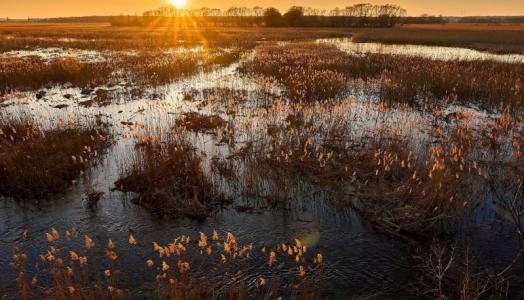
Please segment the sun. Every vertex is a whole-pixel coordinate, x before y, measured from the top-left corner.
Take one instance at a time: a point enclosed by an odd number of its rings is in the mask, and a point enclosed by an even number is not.
[[[178,8],[183,8],[186,4],[187,0],[169,0],[169,2],[173,5]]]

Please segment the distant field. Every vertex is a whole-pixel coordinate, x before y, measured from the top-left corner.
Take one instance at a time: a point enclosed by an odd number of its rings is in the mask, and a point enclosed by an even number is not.
[[[446,24],[408,24],[399,26],[402,28],[409,28],[428,29],[451,30],[464,30],[497,31],[524,31],[524,24],[504,23],[450,23]]]
[[[153,27],[113,27],[108,23],[25,23],[0,23],[0,51],[56,47],[63,47],[83,49],[151,49],[184,45],[189,46],[205,45],[211,47],[218,46],[227,47],[232,45],[252,48],[260,41],[307,40],[322,38],[331,38],[352,37],[357,42],[379,42],[393,44],[411,44],[462,47],[495,53],[524,53],[524,24],[414,24],[404,25],[393,28],[370,29],[356,28],[270,28],[236,27],[185,28],[157,26]]]
[[[440,46],[446,46],[463,47],[496,53],[524,53],[524,24],[446,24],[442,25],[432,24],[428,25],[424,24],[416,24],[412,25],[406,25],[394,28],[366,30],[359,32],[354,35],[354,40],[360,42],[378,42],[394,44],[414,44]]]
[[[205,45],[209,47],[219,46],[224,47],[234,46],[253,47],[260,41],[307,40],[321,38],[332,38],[351,37],[355,29],[345,28],[274,28],[230,27],[193,28],[164,27],[160,26],[150,27],[113,27],[107,23],[88,23],[84,24],[68,23],[0,23],[0,51],[57,47],[100,50],[107,49],[115,50],[120,49],[155,49],[164,47],[193,46]]]

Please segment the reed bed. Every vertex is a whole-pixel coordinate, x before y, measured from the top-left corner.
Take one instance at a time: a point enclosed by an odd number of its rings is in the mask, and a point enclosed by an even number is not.
[[[484,24],[464,24],[422,25],[418,24],[386,29],[364,30],[353,35],[354,42],[377,42],[391,44],[409,44],[454,47],[461,47],[501,54],[516,53],[520,54],[524,53],[524,46],[521,41],[524,39],[524,32],[521,26],[515,26]]]
[[[115,184],[117,189],[124,192],[133,192],[139,195],[132,201],[157,213],[175,216],[185,216],[204,220],[208,215],[212,207],[224,203],[225,198],[209,180],[201,167],[201,160],[192,145],[175,133],[167,132],[159,136],[155,135],[142,136],[136,146],[137,152],[132,161],[122,168],[120,179]]]
[[[518,236],[517,262],[523,257],[522,222],[524,167],[523,65],[483,61],[435,61],[421,58],[376,54],[350,55],[330,45],[310,42],[245,44],[237,40],[237,31],[208,32],[209,44],[201,50],[171,51],[150,48],[178,43],[173,32],[143,48],[137,44],[162,33],[135,32],[127,29],[115,34],[108,47],[135,48],[140,50],[120,56],[117,51],[96,64],[72,59],[44,62],[34,58],[4,60],[3,94],[69,83],[85,89],[80,94],[93,96],[77,109],[110,113],[120,133],[119,146],[127,155],[116,156],[120,168],[114,189],[131,195],[133,202],[163,216],[204,220],[216,210],[233,204],[238,213],[263,213],[270,209],[288,210],[298,200],[314,194],[338,207],[352,207],[376,228],[426,250],[423,280],[430,288],[422,295],[444,299],[489,294],[484,288],[493,289],[495,298],[508,291],[505,273],[466,274],[467,265],[444,250],[429,245],[428,238],[444,239],[460,230],[459,224],[480,205],[493,205],[502,212]],[[232,234],[200,234],[198,240],[182,235],[169,244],[154,243],[148,256],[136,251],[143,242],[131,234],[124,250],[112,241],[102,241],[70,231],[63,233],[51,229],[46,236],[49,244],[35,272],[27,264],[27,254],[16,248],[13,258],[20,298],[92,299],[105,298],[132,298],[134,290],[130,264],[141,265],[153,283],[151,297],[166,299],[326,298],[315,280],[322,267],[322,255],[309,253],[299,240],[274,247],[259,245],[240,245]],[[0,193],[9,196],[40,197],[62,191],[108,148],[109,132],[94,125],[64,124],[43,130],[31,119],[0,117]],[[240,61],[239,74],[223,74],[209,86],[196,75],[195,86],[183,86],[177,97],[119,109],[117,115],[110,105],[115,92],[109,86],[119,83],[141,95],[144,90],[165,86],[176,80]],[[14,39],[57,39],[56,34],[33,29],[16,33]],[[113,31],[95,31],[82,34],[72,29],[71,36],[100,39],[99,48]],[[95,206],[104,193],[86,185],[87,201]],[[272,38],[289,33],[282,29],[264,32]],[[263,260],[264,269],[259,273],[249,259]],[[226,49],[212,48],[229,43],[241,46]],[[441,274],[448,261],[452,262],[449,273]],[[123,261],[129,251],[136,257]],[[232,83],[222,79],[238,75]],[[97,69],[106,70],[96,74],[87,71]],[[236,29],[244,35],[253,31]],[[41,99],[46,93],[35,93]]]
[[[134,271],[139,270],[144,278],[150,278],[155,282],[152,288],[151,299],[262,299],[283,297],[297,299],[320,299],[320,294],[314,283],[323,269],[324,257],[320,252],[310,253],[308,246],[297,239],[291,242],[284,242],[273,245],[257,244],[241,244],[232,233],[214,231],[207,234],[200,232],[198,238],[182,235],[165,244],[154,242],[144,242],[137,236],[130,234],[127,241],[117,242],[110,239],[106,241],[97,240],[74,230],[59,231],[52,229],[39,239],[48,243],[48,250],[41,254],[35,270],[28,262],[28,258],[21,248],[14,247],[11,264],[15,274],[18,291],[3,296],[15,296],[21,299],[45,298],[62,299],[98,299],[102,298],[127,299],[134,297],[126,278],[130,272],[122,262],[126,260],[135,262]],[[260,273],[254,277],[247,271],[256,267]],[[147,248],[146,252],[138,250],[139,246]],[[25,231],[22,234],[25,239],[30,233]],[[98,253],[105,253],[102,259]]]
[[[26,58],[9,58],[0,60],[0,96],[12,92],[19,90],[35,90],[50,85],[70,83],[76,86],[83,87],[90,85],[97,85],[104,84],[112,72],[112,69],[109,64],[89,63],[81,62],[73,58],[65,58],[47,63],[36,57],[28,57]]]
[[[305,44],[281,45],[266,44],[257,48],[254,59],[244,64],[241,68],[241,72],[246,73],[255,73],[273,77],[280,81],[285,85],[289,98],[293,101],[311,101],[326,100],[335,97],[345,90],[347,86],[347,77],[342,71],[345,67],[344,63],[337,60],[344,56],[344,53],[334,47],[323,45],[318,45],[311,43],[303,43]]]
[[[124,73],[128,76],[128,81],[134,84],[139,84],[143,86],[151,85],[154,86],[164,84],[178,78],[182,78],[188,75],[198,72],[198,63],[200,59],[199,55],[187,53],[185,54],[165,54],[161,52],[141,52],[139,55],[126,57],[125,59],[116,61],[116,65],[121,68]]]
[[[349,55],[330,45],[307,43],[303,44],[273,45],[267,44],[258,48],[254,59],[243,66],[242,71],[249,73],[257,73],[274,77],[279,80],[286,86],[290,98],[296,101],[315,101],[333,98],[350,88],[349,79],[362,79],[368,81],[374,80],[380,82],[376,92],[380,100],[387,103],[404,102],[415,105],[433,100],[482,106],[483,108],[498,109],[509,106],[521,106],[524,99],[523,81],[524,75],[524,65],[502,63],[487,61],[439,61],[413,57],[375,54]]]
[[[345,203],[358,209],[380,228],[393,233],[416,237],[428,232],[433,232],[445,224],[453,224],[470,208],[476,207],[480,195],[487,192],[486,187],[496,187],[505,193],[513,193],[522,176],[522,128],[520,120],[507,113],[494,121],[481,125],[474,125],[474,119],[466,114],[460,122],[450,127],[446,115],[433,108],[437,120],[432,120],[433,116],[421,114],[409,106],[398,104],[391,108],[381,104],[365,106],[354,100],[343,99],[324,101],[314,104],[307,103],[277,104],[257,116],[257,125],[248,136],[247,146],[239,149],[233,157],[251,165],[253,169],[243,176],[249,193],[259,191],[264,195],[273,190],[267,187],[266,180],[272,180],[274,189],[272,199],[288,199],[287,195],[297,183],[305,182],[321,190],[330,192],[337,203]],[[410,120],[396,119],[391,111],[402,111],[417,116]],[[416,124],[423,133],[416,135]],[[369,124],[361,124],[361,119],[368,120]],[[508,184],[501,187],[501,181]],[[243,129],[234,128],[235,132]]]
[[[81,126],[74,124],[59,124],[55,127],[40,129],[33,118],[29,116],[10,117],[0,113],[0,195],[19,199],[37,199],[62,192],[68,187],[87,169],[89,165],[100,157],[110,144],[110,137],[106,129],[99,128],[95,125]]]
[[[244,28],[240,27],[232,28],[199,28],[160,26],[155,26],[150,28],[136,27],[128,27],[116,28],[106,24],[70,24],[64,23],[48,24],[14,24],[0,24],[0,52],[6,51],[45,48],[67,48],[101,50],[126,50],[130,49],[158,51],[157,50],[183,46],[189,48],[202,46],[207,49],[235,47],[246,49],[252,49],[258,41],[309,40],[314,38],[349,37],[354,30],[342,28],[302,28],[299,32],[292,28]]]
[[[56,59],[49,62],[37,57],[9,57],[0,61],[0,96],[19,91],[30,91],[57,85],[71,85],[84,89],[93,89],[98,86],[111,86],[125,81],[128,86],[133,86],[135,91],[142,92],[144,88],[157,87],[202,71],[208,71],[214,68],[226,66],[239,59],[239,50],[234,50],[227,52],[217,50],[208,52],[196,52],[184,51],[171,53],[163,51],[143,51],[136,54],[122,53],[104,54],[104,62],[86,62],[74,57]],[[137,85],[140,89],[136,89]]]

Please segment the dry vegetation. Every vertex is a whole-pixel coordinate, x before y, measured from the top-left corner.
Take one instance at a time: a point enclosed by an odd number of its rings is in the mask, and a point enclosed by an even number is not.
[[[90,85],[99,85],[104,83],[112,71],[109,64],[84,63],[72,58],[66,58],[47,63],[35,57],[30,57],[26,58],[9,58],[0,60],[0,96],[18,90],[35,90],[47,85],[70,83],[76,86],[82,87]]]
[[[134,202],[160,214],[166,214],[174,216],[186,216],[198,219],[205,219],[212,207],[224,203],[224,198],[207,178],[202,168],[200,159],[190,144],[176,136],[176,133],[167,133],[161,136],[153,135],[142,137],[136,146],[137,152],[135,157],[128,168],[124,170],[121,178],[114,184],[118,189],[125,192],[133,192],[139,195]]]
[[[522,146],[522,118],[521,107],[523,94],[520,85],[522,65],[473,62],[466,63],[430,61],[414,58],[379,55],[350,56],[330,46],[315,44],[296,44],[284,46],[265,45],[258,48],[255,58],[244,66],[244,72],[256,72],[275,77],[283,84],[293,104],[276,104],[260,117],[267,127],[267,138],[262,142],[254,134],[251,159],[257,162],[257,168],[267,163],[277,179],[287,178],[282,184],[289,184],[289,178],[302,178],[317,186],[328,187],[361,210],[380,226],[398,233],[419,233],[435,230],[443,220],[456,220],[464,207],[476,206],[474,195],[478,185],[488,179],[479,159],[492,170],[497,161],[506,161],[505,169],[508,175],[522,176],[521,152]],[[515,111],[505,110],[500,117],[479,127],[470,122],[473,116],[461,113],[445,114],[439,99],[498,108],[508,106],[517,107]],[[379,103],[363,107],[373,113],[367,115],[359,111],[362,104],[339,96],[352,85],[344,84],[349,79],[379,80],[378,97]],[[418,119],[406,124],[388,123],[388,113],[392,111],[418,114]],[[360,133],[353,128],[355,121],[369,117],[369,127]],[[401,134],[405,130],[418,125],[426,135]],[[479,150],[493,153],[493,158],[478,156]],[[325,81],[317,80],[317,74],[326,77]],[[519,182],[512,179],[512,189]],[[424,112],[419,116],[419,106]],[[512,150],[507,153],[508,144]],[[494,177],[497,182],[503,179]]]
[[[92,160],[96,160],[109,145],[109,138],[106,130],[97,128],[93,125],[84,127],[73,124],[65,124],[46,129],[40,129],[30,116],[11,117],[1,114],[0,119],[0,195],[20,199],[36,199],[65,191],[64,190],[78,177],[86,170]]]
[[[166,84],[180,78],[196,73],[202,69],[207,70],[217,67],[226,66],[239,59],[239,51],[224,52],[218,51],[213,51],[202,53],[191,53],[187,52],[175,53],[166,53],[162,51],[142,51],[135,55],[131,54],[112,54],[107,56],[105,62],[84,62],[75,57],[54,60],[47,62],[37,57],[8,58],[0,60],[0,96],[17,91],[29,91],[60,84],[70,84],[81,88],[96,87],[102,85],[114,85],[125,80],[129,86],[144,88]]]
[[[53,229],[44,236],[49,245],[48,251],[40,255],[39,274],[29,278],[26,272],[30,266],[27,255],[19,249],[14,249],[11,262],[17,276],[16,281],[19,292],[16,296],[21,299],[47,298],[58,299],[126,299],[133,298],[131,287],[125,282],[126,272],[125,265],[120,264],[125,260],[132,260],[138,263],[143,277],[156,281],[153,294],[153,299],[262,299],[284,297],[307,299],[319,299],[320,293],[313,283],[322,270],[324,261],[322,253],[308,253],[308,247],[297,240],[290,243],[281,243],[274,246],[248,244],[242,245],[233,234],[213,231],[209,236],[201,232],[197,240],[183,234],[164,246],[156,242],[145,246],[141,240],[131,234],[125,244],[118,244],[110,239],[106,241],[96,241],[87,235],[81,236],[74,229],[61,233]],[[250,277],[248,266],[256,260],[261,261],[258,268],[269,276]],[[135,248],[139,246],[145,247],[149,250],[146,258]],[[73,247],[74,242],[83,242],[84,247]],[[105,253],[103,259],[97,256],[100,251]],[[285,284],[290,284],[291,288],[285,288]],[[4,293],[4,297],[13,296]]]
[[[184,118],[177,120],[177,126],[188,130],[197,132],[200,131],[205,132],[214,130],[225,126],[225,121],[220,117],[216,115],[210,116],[205,116],[195,112],[191,112],[186,114],[185,114]]]
[[[439,46],[462,47],[495,53],[524,53],[524,27],[520,26],[493,26],[474,24],[446,24],[444,25],[409,25],[387,29],[375,29],[362,31],[354,34],[353,39],[356,42],[375,42],[395,44],[409,44]]]
[[[154,50],[183,46],[188,47],[202,46],[211,48],[222,47],[251,48],[255,46],[257,41],[308,40],[315,38],[342,37],[347,37],[351,35],[352,29],[336,28],[303,28],[299,31],[292,28],[199,28],[155,27],[130,27],[116,28],[106,24],[40,24],[22,23],[16,24],[9,23],[0,25],[0,50],[4,51],[15,50],[23,50],[41,48],[62,47],[82,49],[109,50],[141,49]]]
[[[44,48],[66,48],[106,50],[144,49],[155,50],[181,46],[189,47],[202,46],[211,48],[224,47],[251,48],[255,46],[257,41],[281,41],[285,40],[304,41],[319,38],[353,37],[360,42],[375,42],[463,47],[498,53],[524,53],[524,31],[522,26],[501,24],[493,25],[470,24],[418,25],[405,25],[393,28],[383,29],[341,28],[302,28],[298,31],[292,28],[186,28],[154,26],[150,27],[126,27],[116,28],[104,23],[79,24],[57,23],[0,23],[0,50],[5,51]]]
[[[253,72],[273,77],[281,81],[286,87],[290,98],[296,101],[314,101],[333,98],[348,89],[348,79],[376,80],[380,83],[377,89],[379,99],[386,103],[425,104],[427,100],[440,100],[478,105],[485,108],[500,108],[500,106],[521,106],[524,102],[524,66],[520,64],[507,64],[488,61],[484,62],[478,61],[432,61],[421,58],[377,54],[355,55],[348,55],[333,46],[309,43],[279,46],[269,45],[258,48],[254,59],[243,67],[244,72]]]

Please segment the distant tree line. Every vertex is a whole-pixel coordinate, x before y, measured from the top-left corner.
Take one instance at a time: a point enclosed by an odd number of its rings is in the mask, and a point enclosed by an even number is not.
[[[393,27],[400,19],[406,15],[406,10],[396,5],[374,5],[364,3],[346,7],[329,10],[323,9],[314,9],[309,7],[293,6],[283,14],[276,8],[264,8],[257,6],[252,8],[244,7],[232,7],[226,10],[205,8],[193,9],[181,9],[171,6],[162,7],[158,9],[144,12],[142,16],[122,16],[113,18],[111,23],[115,26],[147,25],[173,23],[190,26],[255,26],[278,27]]]

